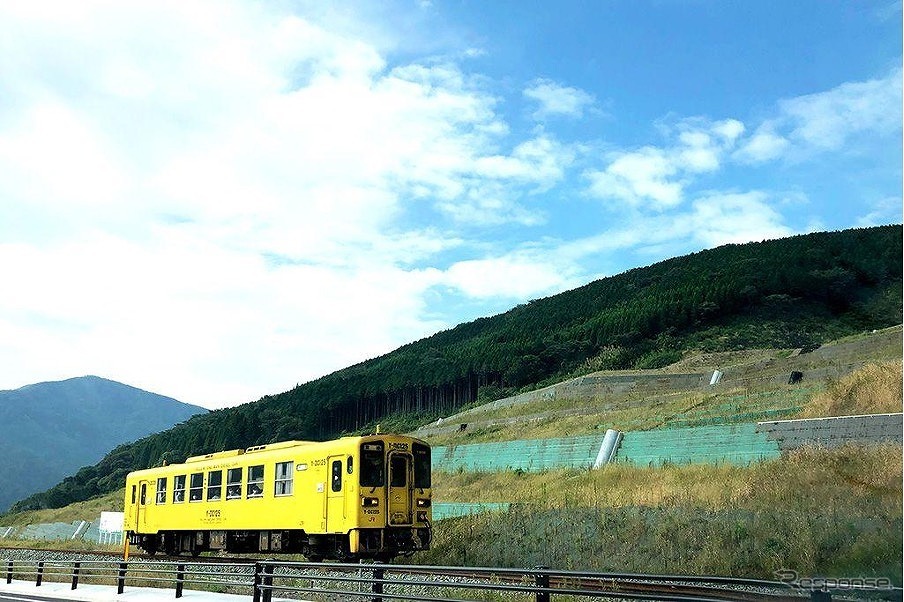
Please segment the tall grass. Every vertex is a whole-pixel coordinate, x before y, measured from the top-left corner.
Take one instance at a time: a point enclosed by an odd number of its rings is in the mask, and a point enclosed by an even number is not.
[[[902,361],[870,364],[835,381],[830,381],[825,391],[814,396],[801,413],[799,417],[820,417],[901,412],[904,395],[902,384]]]
[[[902,454],[898,446],[870,448],[847,447],[836,450],[804,449],[783,458],[746,467],[693,465],[649,468],[613,464],[599,471],[552,471],[535,475],[516,473],[436,475],[436,501],[513,501],[508,513],[490,513],[439,522],[433,550],[420,558],[424,562],[519,566],[544,564],[558,568],[612,571],[715,574],[770,578],[777,569],[788,568],[809,575],[857,576],[887,576],[901,583]]]

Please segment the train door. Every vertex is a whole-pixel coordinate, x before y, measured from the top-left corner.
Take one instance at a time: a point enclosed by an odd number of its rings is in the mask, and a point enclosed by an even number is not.
[[[141,480],[137,484],[137,486],[133,485],[132,498],[133,522],[138,533],[148,533],[148,525],[147,510],[151,493],[151,485],[150,481]]]
[[[411,467],[412,463],[410,454],[399,452],[394,452],[389,455],[389,477],[387,503],[389,525],[412,525],[411,506],[412,491],[411,484]]]
[[[336,533],[345,533],[348,529],[345,518],[346,511],[345,502],[345,491],[347,487],[344,477],[344,456],[330,456],[328,460],[329,482],[326,497],[327,532]]]

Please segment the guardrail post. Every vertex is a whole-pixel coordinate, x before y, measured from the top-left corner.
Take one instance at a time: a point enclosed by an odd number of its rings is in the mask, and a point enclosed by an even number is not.
[[[543,588],[548,589],[550,584],[550,578],[549,574],[545,572],[550,568],[546,566],[538,566],[534,568],[538,571],[535,576],[535,583],[538,590],[536,593],[536,602],[550,602],[550,593],[547,591],[539,591],[539,588]]]
[[[122,594],[124,590],[126,572],[127,568],[127,563],[123,562],[119,564],[119,568],[117,580],[117,594]]]
[[[253,585],[253,589],[252,598],[253,602],[260,602],[260,587],[262,583],[262,567],[260,563],[255,563],[254,566]]]
[[[13,561],[8,559],[7,563],[7,567],[6,580],[7,584],[11,584],[13,575]]]
[[[36,580],[36,587],[40,586],[42,583],[44,565],[44,561],[40,561],[37,563]]]
[[[372,571],[372,576],[371,591],[375,594],[384,594],[384,585],[383,581],[385,572],[384,568],[375,562]],[[373,602],[382,602],[382,596],[375,596],[370,600]]]
[[[273,565],[268,564],[263,567],[264,576],[263,574],[263,584],[262,602],[271,602],[272,594],[273,577],[272,577],[274,569]]]
[[[74,590],[77,588],[79,578],[80,566],[80,562],[76,561],[73,565],[72,580],[71,585],[71,589]]]
[[[175,598],[181,598],[183,594],[183,589],[185,577],[185,564],[177,564],[176,585]]]

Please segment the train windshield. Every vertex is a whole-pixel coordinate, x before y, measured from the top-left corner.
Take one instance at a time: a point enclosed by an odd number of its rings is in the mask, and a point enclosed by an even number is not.
[[[360,485],[363,487],[382,487],[385,483],[385,467],[384,446],[382,441],[376,441],[362,444],[361,449],[360,474]]]
[[[430,448],[424,444],[413,443],[414,467],[414,486],[417,488],[431,488],[431,467]]]

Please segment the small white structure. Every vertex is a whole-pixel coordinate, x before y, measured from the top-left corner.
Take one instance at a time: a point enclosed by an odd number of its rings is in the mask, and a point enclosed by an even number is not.
[[[124,517],[124,512],[106,512],[101,512],[99,524],[98,544],[122,544]]]
[[[595,470],[606,464],[613,461],[622,438],[622,433],[614,429],[607,429],[605,436],[593,466]]]
[[[713,373],[709,384],[712,386],[718,384],[721,380],[723,376],[723,372],[716,369]]]

